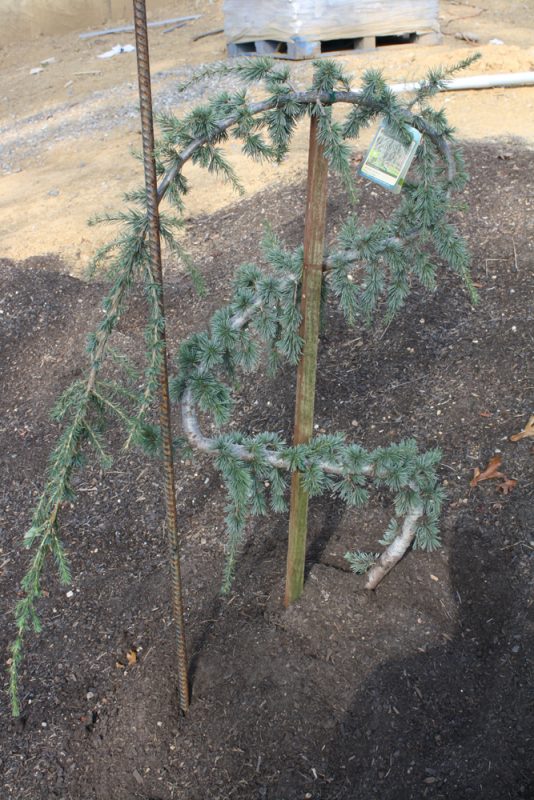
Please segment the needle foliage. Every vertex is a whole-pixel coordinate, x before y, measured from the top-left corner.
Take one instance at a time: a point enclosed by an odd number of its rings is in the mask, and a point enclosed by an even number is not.
[[[245,155],[258,162],[279,163],[287,156],[296,125],[310,114],[319,120],[319,136],[331,168],[341,176],[351,196],[355,193],[350,147],[361,131],[380,118],[402,139],[411,125],[422,133],[422,141],[397,206],[390,218],[366,227],[355,213],[348,216],[337,242],[326,258],[326,296],[333,297],[350,325],[367,324],[379,315],[388,322],[401,310],[414,284],[432,292],[444,267],[456,272],[474,301],[467,248],[449,218],[455,194],[467,180],[460,152],[454,145],[453,132],[442,110],[436,110],[431,100],[452,72],[470,65],[472,58],[449,70],[431,70],[413,95],[401,99],[388,88],[379,70],[366,70],[354,91],[351,78],[334,61],[316,61],[310,87],[302,92],[294,87],[288,67],[264,57],[210,66],[193,76],[192,82],[230,73],[242,80],[242,90],[223,92],[183,116],[160,114],[156,154],[160,201],[165,200],[169,210],[161,214],[160,233],[167,250],[181,258],[197,284],[201,278],[181,246],[179,236],[189,184],[183,166],[190,160],[243,192],[242,184],[225,153],[225,146],[236,140]],[[13,714],[19,714],[18,677],[22,662],[24,640],[30,630],[40,631],[38,612],[45,562],[52,557],[62,583],[70,582],[68,561],[60,534],[61,510],[75,499],[75,474],[92,455],[106,469],[112,461],[104,432],[111,425],[123,429],[125,443],[159,455],[161,448],[160,431],[151,419],[162,356],[160,333],[163,326],[157,285],[148,256],[146,198],[144,187],[126,194],[127,209],[95,219],[117,226],[115,239],[96,253],[92,269],[107,273],[111,284],[103,303],[103,320],[89,337],[87,374],[64,391],[53,413],[62,430],[49,462],[43,490],[23,542],[32,555],[22,586],[23,596],[16,606],[16,635],[11,649],[10,684]],[[368,452],[339,434],[317,437],[307,445],[288,446],[271,432],[254,437],[222,431],[214,440],[197,440],[212,454],[227,489],[228,558],[224,576],[224,590],[230,586],[239,547],[249,515],[285,509],[286,472],[301,470],[310,496],[332,491],[350,505],[363,505],[368,498],[368,483],[389,488],[394,495],[395,517],[381,543],[395,539],[398,518],[420,511],[415,545],[429,550],[439,545],[437,525],[442,497],[436,474],[439,452],[419,453],[413,440]],[[264,244],[268,271],[249,264],[238,271],[231,303],[213,316],[209,332],[195,334],[180,346],[172,393],[193,419],[197,409],[210,415],[219,427],[229,422],[232,406],[232,382],[238,371],[253,372],[264,352],[271,370],[284,362],[296,365],[303,345],[299,335],[302,250],[288,251],[272,236]],[[131,369],[113,346],[113,332],[127,309],[132,286],[143,285],[147,304],[145,368],[140,376]],[[349,558],[357,572],[373,564],[374,556],[357,552]],[[110,362],[121,364],[123,379],[111,378],[106,369]],[[249,88],[261,85],[262,99],[250,101]],[[336,104],[347,111],[342,118],[332,112]]]

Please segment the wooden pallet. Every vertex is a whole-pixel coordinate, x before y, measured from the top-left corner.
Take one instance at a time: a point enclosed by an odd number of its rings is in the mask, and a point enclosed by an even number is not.
[[[441,34],[434,32],[420,34],[413,32],[400,35],[386,35],[344,39],[307,41],[299,37],[295,37],[289,41],[261,40],[227,44],[227,53],[229,57],[254,56],[268,56],[293,60],[301,60],[315,58],[322,56],[339,55],[369,51],[388,46],[403,46],[411,44],[430,45],[440,44],[442,40]]]

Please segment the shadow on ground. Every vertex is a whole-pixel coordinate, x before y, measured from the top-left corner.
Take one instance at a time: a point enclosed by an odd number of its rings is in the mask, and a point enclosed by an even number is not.
[[[534,797],[534,783],[531,758],[534,729],[533,695],[528,686],[528,653],[532,654],[534,615],[526,609],[528,598],[517,590],[517,562],[510,549],[499,548],[497,532],[466,517],[459,519],[451,545],[450,580],[458,601],[457,630],[452,640],[442,647],[431,647],[427,652],[389,662],[377,669],[358,691],[347,714],[343,717],[327,750],[325,772],[333,781],[331,790],[324,788],[321,798],[373,798],[401,800],[429,797],[456,800],[472,797],[498,800]],[[518,680],[518,671],[524,673],[524,681]],[[516,539],[521,539],[521,532],[515,530]]]

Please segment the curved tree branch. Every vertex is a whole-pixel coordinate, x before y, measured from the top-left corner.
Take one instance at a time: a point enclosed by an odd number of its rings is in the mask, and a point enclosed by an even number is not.
[[[319,104],[323,106],[331,106],[337,103],[344,103],[362,106],[379,114],[382,109],[377,102],[367,99],[360,91],[341,91],[334,92],[306,91],[304,92],[292,92],[282,97],[272,98],[248,104],[245,108],[251,116],[291,103],[308,106]],[[163,199],[171,184],[186,162],[191,159],[197,150],[207,143],[216,139],[239,120],[239,114],[232,114],[222,120],[215,126],[215,130],[212,134],[199,137],[194,140],[178,154],[175,163],[165,172],[158,186],[158,203]],[[399,109],[399,115],[423,133],[427,135],[439,151],[447,165],[449,183],[454,179],[455,167],[449,144],[437,132],[432,126],[407,109]]]
[[[418,506],[405,516],[401,531],[389,545],[369,572],[365,586],[366,590],[374,590],[382,580],[402,558],[414,541],[417,525],[424,512],[422,506]],[[194,448],[213,456],[219,452],[216,439],[205,436],[201,430],[193,399],[191,388],[186,387],[181,402],[181,415],[183,431],[188,441]],[[255,299],[247,310],[232,317],[229,325],[235,330],[241,329],[251,321],[255,313],[261,306],[261,300]],[[269,465],[277,469],[291,470],[289,461],[265,446],[262,454]],[[243,445],[235,443],[229,446],[235,457],[244,462],[252,462],[257,456]],[[319,466],[324,472],[338,476],[345,476],[345,470],[342,464],[320,461]],[[374,476],[374,469],[371,463],[362,468],[362,473],[370,477]]]
[[[423,510],[419,505],[407,515],[404,520],[401,531],[388,546],[368,573],[365,588],[368,590],[374,590],[383,579],[403,557],[415,539],[417,524],[423,514]]]

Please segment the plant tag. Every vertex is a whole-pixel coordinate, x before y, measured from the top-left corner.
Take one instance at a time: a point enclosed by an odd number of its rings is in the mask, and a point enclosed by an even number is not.
[[[386,124],[382,123],[378,130],[362,163],[359,172],[362,176],[371,180],[396,194],[400,193],[406,175],[414,157],[421,138],[421,132],[410,126],[405,127],[412,138],[411,145],[406,144],[389,131]]]

